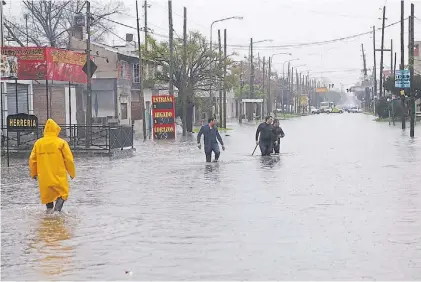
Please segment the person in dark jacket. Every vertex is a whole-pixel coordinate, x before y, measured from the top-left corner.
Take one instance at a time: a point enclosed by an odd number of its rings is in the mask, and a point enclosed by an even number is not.
[[[265,122],[261,123],[258,127],[256,131],[255,140],[256,138],[256,144],[259,145],[261,151],[261,155],[264,156],[268,156],[271,154],[273,145],[273,135],[272,130],[273,132],[272,122],[273,120],[271,116],[269,116],[265,118]]]
[[[204,135],[204,149],[206,157],[206,162],[211,162],[212,150],[215,155],[215,162],[219,160],[220,152],[218,142],[218,140],[221,145],[223,150],[225,150],[224,144],[222,139],[216,126],[216,118],[208,118],[208,124],[202,126],[197,136],[198,149],[201,149],[201,136]]]
[[[272,132],[273,134],[273,149],[275,154],[279,154],[280,150],[280,138],[282,138],[286,135],[285,134],[280,126],[279,121],[278,119],[274,119],[273,124],[273,128]]]

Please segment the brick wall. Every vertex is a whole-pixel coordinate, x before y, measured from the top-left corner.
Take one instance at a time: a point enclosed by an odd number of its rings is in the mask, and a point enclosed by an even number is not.
[[[65,117],[66,113],[65,104],[65,91],[63,85],[49,85],[49,109],[50,117],[54,120],[59,124],[65,124]],[[46,87],[45,85],[33,85],[33,103],[34,113],[38,118],[40,124],[44,124],[47,120]]]

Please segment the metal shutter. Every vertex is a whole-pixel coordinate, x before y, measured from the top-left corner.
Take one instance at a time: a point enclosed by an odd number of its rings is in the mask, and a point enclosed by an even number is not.
[[[28,85],[26,84],[17,84],[18,106],[18,113],[25,113],[29,114],[28,109],[28,98],[29,100]],[[15,114],[16,114],[16,84],[7,83],[7,105],[8,115]]]

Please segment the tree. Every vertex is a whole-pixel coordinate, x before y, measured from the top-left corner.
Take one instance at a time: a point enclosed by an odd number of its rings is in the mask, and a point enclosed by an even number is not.
[[[9,33],[19,45],[24,46],[27,39],[31,45],[40,46],[48,46],[62,48],[67,48],[71,34],[74,21],[74,16],[82,10],[85,1],[79,0],[53,1],[43,0],[37,1],[27,0],[22,2],[23,7],[22,12],[17,18],[5,20],[5,26]],[[91,1],[91,31],[92,41],[101,42],[105,40],[107,34],[109,34],[115,24],[106,17],[122,14],[125,10],[122,0],[105,2],[99,1]],[[26,29],[26,19],[28,23],[28,27]]]
[[[395,78],[391,76],[390,76],[385,80],[384,84],[384,88],[388,91],[390,91],[395,95],[399,95],[400,89],[395,88]],[[416,94],[417,99],[418,98],[421,98],[421,75],[415,75],[413,79],[413,89]]]
[[[222,66],[218,68],[218,63],[215,63],[218,58],[218,54],[209,49],[209,44],[204,36],[198,32],[189,32],[187,43],[187,53],[186,78],[183,77],[183,40],[180,38],[174,39],[173,62],[173,76],[172,78],[174,87],[178,89],[180,98],[183,95],[187,95],[187,105],[181,105],[180,99],[177,99],[177,115],[183,116],[181,111],[187,110],[187,118],[186,123],[188,132],[192,132],[192,115],[191,109],[194,104],[195,93],[203,91],[208,92],[211,86],[214,91],[218,91],[217,85],[218,80],[222,78]],[[170,53],[169,49],[168,42],[158,42],[152,38],[148,38],[148,51],[142,49],[145,59],[155,64],[157,68],[155,75],[155,80],[160,83],[168,83],[170,79],[169,74]],[[227,62],[228,67],[232,63],[229,58]]]

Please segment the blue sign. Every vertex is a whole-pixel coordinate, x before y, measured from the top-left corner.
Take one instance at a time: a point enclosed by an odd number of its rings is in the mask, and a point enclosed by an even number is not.
[[[395,87],[398,88],[410,88],[410,74],[409,70],[396,70],[395,73]]]

